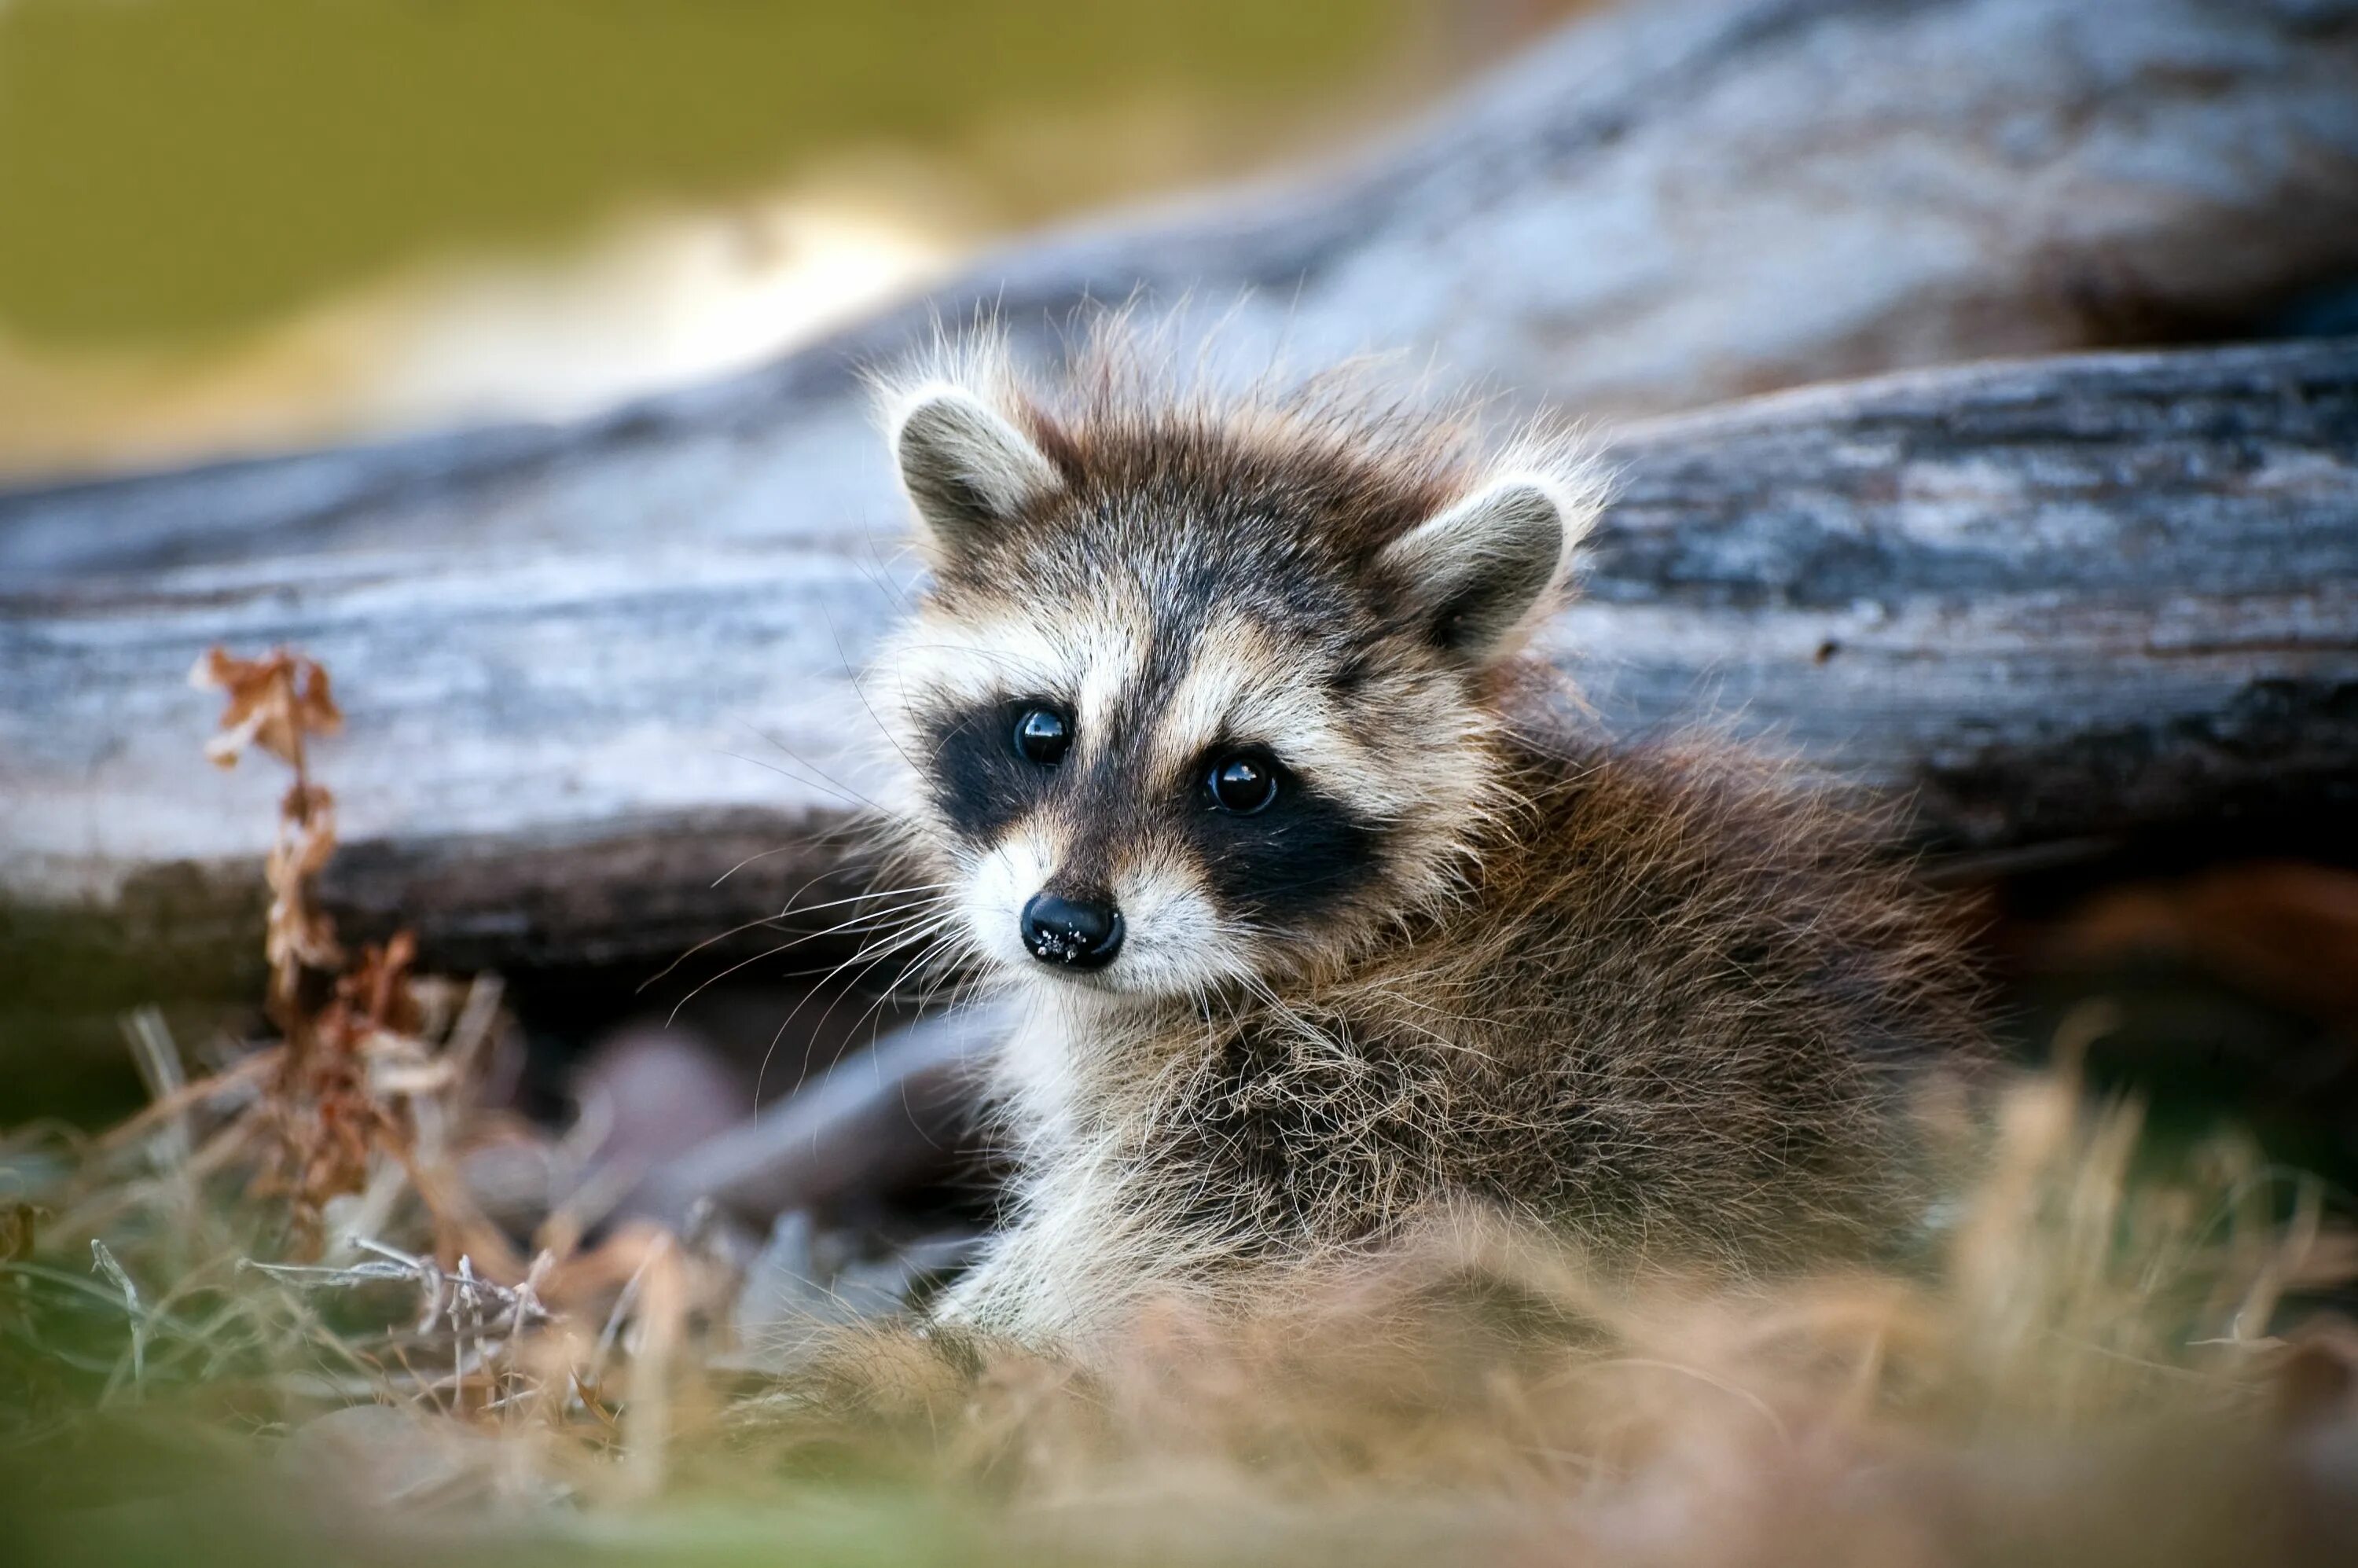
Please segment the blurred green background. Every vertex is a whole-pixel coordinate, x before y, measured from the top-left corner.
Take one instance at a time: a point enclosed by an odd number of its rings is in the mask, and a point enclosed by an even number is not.
[[[0,202],[12,233],[0,251],[0,314],[32,341],[101,342],[212,331],[253,323],[422,246],[450,242],[549,242],[630,198],[735,195],[791,175],[799,162],[849,145],[890,139],[948,154],[991,117],[1027,105],[1085,107],[1121,93],[1174,90],[1271,115],[1301,92],[1333,94],[1397,40],[1410,19],[1401,0],[1205,0],[1152,7],[1040,0],[897,0],[862,5],[717,0],[16,0],[0,12]],[[970,171],[999,202],[1026,217],[1055,196],[986,161]]]
[[[991,238],[1072,211],[1309,153],[1412,108],[1574,7],[1563,0],[1197,0],[1177,5],[1061,0],[875,0],[862,5],[794,0],[0,0],[0,466],[22,470],[289,440],[471,414],[535,412],[533,345],[551,343],[552,380],[619,391],[675,381],[798,336],[841,294],[849,306]],[[788,274],[759,224],[732,263],[678,259],[694,220],[764,202],[790,212]],[[371,377],[453,313],[473,319],[543,316],[537,328],[477,330],[399,397],[370,396]],[[708,316],[752,273],[771,284],[741,331],[705,322],[684,348],[677,295],[700,288]],[[574,267],[601,250],[635,258],[531,303],[530,269]],[[504,266],[507,306],[468,294],[467,265]],[[672,301],[669,337],[633,329],[654,298]],[[809,221],[857,214],[859,243]]]

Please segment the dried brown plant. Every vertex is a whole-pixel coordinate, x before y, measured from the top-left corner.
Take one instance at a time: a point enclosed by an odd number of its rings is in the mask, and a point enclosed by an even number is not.
[[[102,1406],[143,1398],[147,1419],[266,1425],[275,1463],[326,1464],[316,1496],[263,1487],[261,1509],[308,1515],[319,1541],[407,1541],[468,1561],[512,1552],[519,1521],[555,1521],[652,1563],[702,1549],[716,1498],[775,1556],[882,1561],[913,1541],[940,1562],[1495,1561],[1654,1564],[2327,1562],[2358,1542],[2358,1335],[2317,1304],[2358,1272],[2358,1249],[2319,1189],[2224,1139],[2169,1178],[2141,1173],[2136,1108],[2089,1102],[2073,1066],[2102,1019],[2075,1015],[2056,1042],[2058,1067],[2005,1094],[1911,1272],[1849,1266],[1752,1285],[1595,1271],[1558,1242],[1466,1213],[1391,1250],[1308,1264],[1244,1309],[1154,1300],[1087,1363],[907,1323],[756,1322],[739,1314],[742,1259],[644,1223],[608,1227],[581,1189],[554,1193],[529,1241],[487,1217],[471,1185],[469,1154],[504,1141],[547,1152],[558,1141],[481,1106],[485,1061],[507,1029],[496,980],[422,978],[406,936],[342,957],[311,881],[333,843],[331,804],[305,771],[304,741],[333,726],[324,674],[284,654],[207,664],[233,693],[226,728],[297,769],[271,862],[274,1041],[249,1044],[191,1082],[160,1022],[140,1021],[156,1103],[114,1131],[69,1149],[74,1175],[54,1196],[0,1213],[0,1332],[34,1307],[110,1331]],[[487,1533],[486,1503],[525,1506]]]

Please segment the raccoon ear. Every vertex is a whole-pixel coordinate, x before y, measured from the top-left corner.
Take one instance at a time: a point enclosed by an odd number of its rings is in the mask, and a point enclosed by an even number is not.
[[[1440,644],[1476,665],[1488,665],[1510,652],[1551,604],[1566,570],[1572,546],[1585,533],[1595,508],[1540,474],[1514,474],[1497,479],[1385,546],[1378,558],[1402,583]]]
[[[891,421],[892,440],[901,479],[922,524],[942,546],[956,551],[1062,483],[1058,471],[1038,448],[998,411],[968,391],[944,382],[919,387],[898,404]]]

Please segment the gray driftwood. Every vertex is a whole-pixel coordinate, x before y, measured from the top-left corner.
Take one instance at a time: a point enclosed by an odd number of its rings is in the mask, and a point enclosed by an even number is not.
[[[1707,0],[1643,7],[1573,28],[1392,145],[1317,178],[1065,234],[978,264],[935,296],[758,373],[567,427],[503,429],[0,496],[0,958],[22,999],[92,994],[120,959],[136,996],[199,988],[250,940],[276,781],[255,766],[217,776],[197,758],[210,705],[177,683],[202,646],[300,643],[336,672],[354,724],[319,757],[346,809],[333,892],[349,919],[416,922],[439,963],[659,958],[839,866],[823,842],[875,734],[846,680],[904,582],[894,498],[851,371],[990,301],[1036,351],[1082,301],[1133,295],[1228,321],[1224,352],[1315,364],[1362,348],[1405,348],[1445,384],[1484,379],[1519,400],[1603,415],[1672,410],[1797,382],[1965,357],[2299,325],[2330,317],[2358,266],[2358,8],[2349,0]],[[1593,551],[1591,600],[1564,620],[1558,645],[1617,725],[1726,715],[1865,781],[1922,790],[1927,837],[1952,846],[2006,847],[2285,802],[2330,786],[2351,759],[2351,351],[2322,346],[1970,370],[1733,409],[1627,436],[1628,497]]]
[[[1397,351],[1445,384],[1485,383],[1515,400],[1606,417],[1656,415],[1793,385],[1975,358],[2315,330],[2358,309],[2357,0],[1650,0],[1570,27],[1382,147],[1310,175],[1059,233],[976,263],[926,297],[759,373],[559,429],[513,428],[18,497],[0,503],[0,575],[137,570],[294,555],[611,546],[634,539],[762,544],[874,526],[882,477],[860,435],[854,367],[990,307],[1029,342],[1051,342],[1083,303],[1130,300],[1214,321],[1237,357],[1320,365],[1365,350]]]
[[[1621,497],[1586,550],[1585,597],[1552,628],[1548,647],[1622,732],[1704,719],[1768,736],[1849,779],[1915,794],[1926,841],[1948,849],[2000,849],[2165,829],[2224,814],[2312,813],[2358,778],[2358,342],[2329,341],[1988,364],[1779,395],[1625,432]],[[599,554],[543,545],[518,518],[500,548],[323,551],[77,580],[12,581],[0,602],[0,760],[8,806],[0,896],[20,937],[136,945],[145,958],[243,927],[280,782],[254,762],[222,775],[198,757],[215,700],[180,684],[202,646],[300,643],[335,672],[352,722],[315,760],[341,797],[347,843],[330,886],[349,919],[413,922],[439,963],[661,958],[725,925],[823,897],[841,896],[844,846],[827,839],[884,745],[850,676],[909,581],[892,507],[879,503],[828,533],[675,545],[659,521]]]

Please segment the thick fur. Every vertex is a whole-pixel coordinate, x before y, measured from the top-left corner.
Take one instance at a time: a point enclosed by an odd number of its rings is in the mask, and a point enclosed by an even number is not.
[[[1571,442],[1541,435],[1487,459],[1457,424],[1387,415],[1328,395],[1217,400],[1164,395],[1117,359],[1086,371],[1056,399],[1020,385],[988,348],[886,393],[885,406],[935,576],[876,683],[903,758],[898,841],[943,908],[947,943],[1033,1000],[994,1070],[1022,1165],[1010,1227],[943,1307],[948,1319],[1034,1342],[1085,1343],[1151,1292],[1231,1300],[1309,1258],[1367,1249],[1436,1217],[1477,1209],[1541,1225],[1615,1262],[1754,1270],[1884,1244],[1920,1204],[1904,1107],[1913,1078],[1978,1051],[1974,997],[1944,913],[1915,887],[1875,821],[1799,787],[1765,762],[1707,741],[1615,748],[1563,717],[1578,709],[1518,645],[1555,600],[1570,550],[1601,503],[1601,484]],[[1016,934],[1023,903],[1040,891],[1117,902],[1129,935],[1110,966],[1089,972],[1035,962]],[[1251,817],[1214,810],[1205,770],[1241,747],[1283,769],[1277,804]],[[1017,715],[1044,702],[1070,718],[1073,749],[1052,769],[1028,764],[1009,742]]]

